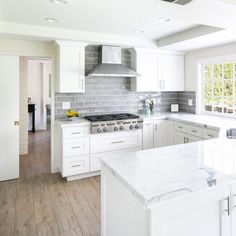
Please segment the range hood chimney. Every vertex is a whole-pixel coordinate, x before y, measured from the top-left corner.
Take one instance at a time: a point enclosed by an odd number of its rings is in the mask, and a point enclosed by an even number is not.
[[[97,65],[85,75],[87,76],[100,77],[135,77],[140,76],[139,74],[125,66],[121,64],[121,48],[117,46],[101,46],[101,51],[99,60],[99,64]]]

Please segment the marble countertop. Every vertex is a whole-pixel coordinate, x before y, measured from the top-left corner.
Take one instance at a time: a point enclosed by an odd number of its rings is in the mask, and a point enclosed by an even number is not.
[[[213,186],[228,183],[232,181],[236,181],[236,140],[218,139],[179,145],[154,149],[104,156],[101,163],[112,172],[114,176],[120,180],[127,188],[147,206],[152,204],[161,202],[211,188]]]
[[[71,127],[79,125],[89,125],[92,123],[87,120],[83,118],[78,118],[78,119],[71,121],[70,121],[66,119],[64,119],[56,120],[57,124],[62,128],[65,127]]]
[[[226,137],[226,130],[230,128],[236,128],[236,117],[235,119],[231,118],[221,117],[206,115],[200,115],[184,113],[157,113],[149,116],[141,115],[145,122],[145,120],[161,119],[165,119],[175,121],[183,122],[188,124],[191,125],[191,124],[196,126],[208,128],[219,128],[220,130],[219,137],[224,138]]]

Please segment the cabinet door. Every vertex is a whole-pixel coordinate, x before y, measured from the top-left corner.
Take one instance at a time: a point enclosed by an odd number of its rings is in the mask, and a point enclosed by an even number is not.
[[[201,141],[204,139],[194,136],[190,135],[186,135],[187,143],[196,142]]]
[[[159,63],[158,62],[158,56],[156,52],[146,51],[144,51],[140,50],[142,51],[137,51],[136,56],[136,68],[133,68],[142,76],[135,78],[136,87],[132,84],[132,90],[141,91],[157,91],[158,89],[158,67]]]
[[[183,133],[178,131],[175,131],[175,144],[182,144],[187,143],[186,134]]]
[[[154,147],[154,141],[153,143],[154,135],[153,121],[149,121],[151,122],[144,122],[143,127],[143,149],[150,149]]]
[[[154,146],[155,148],[159,147],[163,147],[167,145],[167,141],[166,128],[166,121],[164,120],[157,120],[159,121],[154,121]]]
[[[229,208],[228,203],[228,197],[230,193],[230,186],[219,186],[221,187],[211,188],[204,192],[194,194],[190,194],[190,196],[183,198],[176,198],[178,199],[167,203],[158,205],[152,208],[150,214],[150,223],[151,227],[150,234],[152,236],[218,236],[230,236],[230,217],[228,213]],[[181,190],[176,192],[176,195],[181,194]],[[183,192],[189,189],[182,189]]]
[[[184,91],[184,56],[180,55],[173,55],[163,54],[159,56],[159,86],[162,91]]]
[[[84,48],[71,47],[65,46],[67,47],[61,47],[60,50],[60,64],[59,62],[60,70],[60,92],[84,92],[84,76],[85,71],[84,66]]]
[[[232,201],[231,208],[231,236],[235,236],[236,234],[236,183],[235,183],[231,185],[231,197]]]
[[[175,144],[174,137],[174,122],[172,121],[166,120],[166,138],[167,136],[166,141],[166,146],[170,146]]]

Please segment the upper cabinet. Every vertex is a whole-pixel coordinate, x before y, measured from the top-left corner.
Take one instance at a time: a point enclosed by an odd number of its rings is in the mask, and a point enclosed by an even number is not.
[[[131,52],[131,65],[132,69],[136,70],[141,76],[140,77],[132,78],[131,83],[131,90],[141,92],[156,91],[184,91],[184,55],[178,54],[174,54],[167,52],[160,52],[156,50],[136,48],[130,50]]]
[[[78,42],[62,41],[57,40],[56,43],[58,51],[58,65],[57,63],[58,70],[56,87],[56,91],[60,93],[81,93],[85,92],[85,48],[88,44]]]
[[[184,91],[184,56],[182,55],[168,54],[160,54],[159,57],[159,66],[158,64],[159,72],[159,87],[161,91]]]
[[[141,75],[142,76],[136,77],[131,79],[131,90],[140,92],[145,91],[157,91],[158,89],[159,84],[157,79],[158,77],[158,67],[159,59],[157,54],[156,51],[145,49],[133,48],[135,49],[131,49],[131,68]]]

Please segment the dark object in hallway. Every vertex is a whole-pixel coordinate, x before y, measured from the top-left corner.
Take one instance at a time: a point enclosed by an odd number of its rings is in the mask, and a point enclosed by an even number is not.
[[[28,106],[28,113],[32,113],[32,133],[35,133],[35,105],[37,104],[29,103]]]

